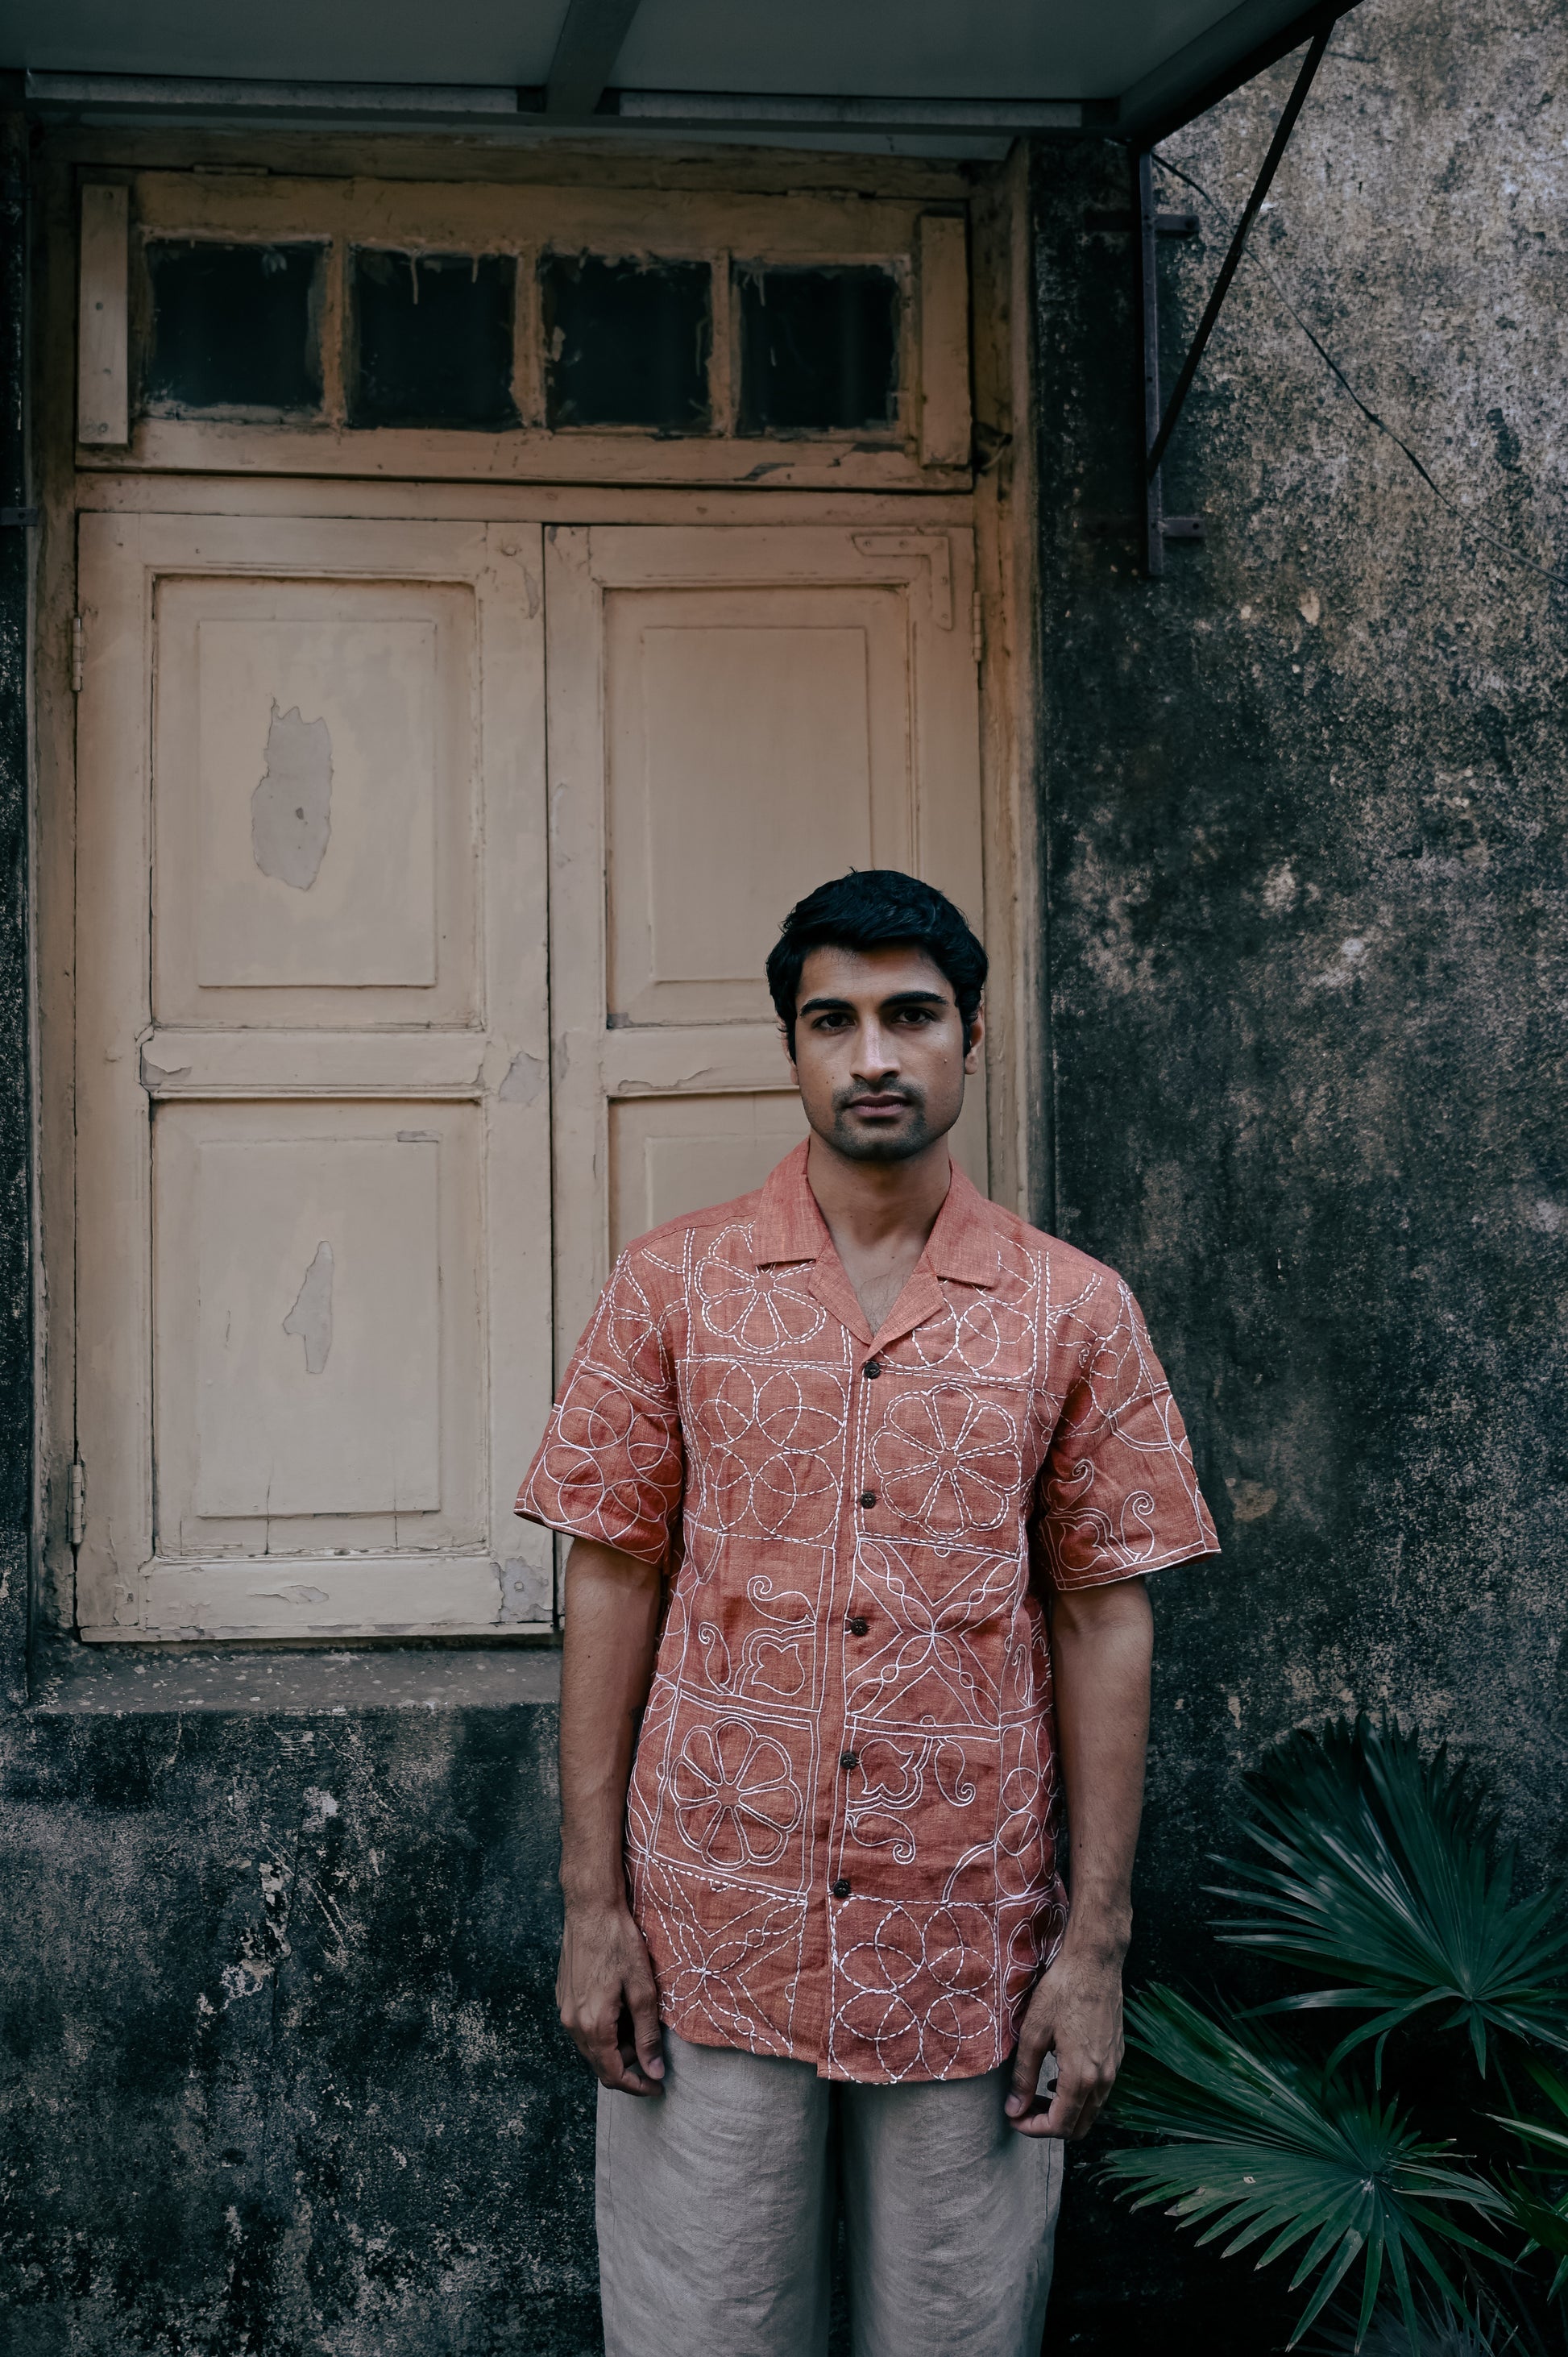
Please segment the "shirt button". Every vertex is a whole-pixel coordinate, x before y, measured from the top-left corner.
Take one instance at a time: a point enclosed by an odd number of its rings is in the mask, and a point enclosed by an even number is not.
[[[858,1765],[858,1754],[851,1749],[841,1754],[840,1766],[844,1771],[854,1770]]]
[[[832,1896],[840,1900],[847,1898],[851,1893],[852,1885],[848,1878],[841,1877],[834,1880],[831,1887]]]
[[[877,1497],[875,1491],[866,1491],[860,1494],[859,1503],[862,1509],[870,1509],[875,1508],[877,1502]]]
[[[846,1624],[849,1632],[856,1637],[866,1635],[868,1628],[868,1621],[864,1616],[853,1615],[848,1617]]]
[[[865,1362],[863,1371],[863,1374],[866,1380],[875,1380],[880,1375],[881,1368],[878,1361],[873,1359]]]

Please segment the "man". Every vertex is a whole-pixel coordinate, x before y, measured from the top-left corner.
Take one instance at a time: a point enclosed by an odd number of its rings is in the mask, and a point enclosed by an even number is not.
[[[855,2357],[1035,2357],[1041,2342],[1064,2140],[1087,2134],[1122,2056],[1121,1981],[1145,1747],[1153,1626],[1143,1575],[1217,1549],[1181,1422],[1133,1300],[1114,1274],[984,1200],[950,1162],[946,1141],[983,1050],[985,952],[943,895],[901,874],[872,870],[827,883],[791,910],[767,972],[811,1134],[753,1195],[669,1222],[623,1253],[571,1364],[518,1511],[571,1534],[560,1743],[565,1923],[557,1993],[563,2021],[598,2074],[597,2214],[608,2357],[818,2357],[826,2346],[830,2233],[842,2199]],[[1071,1824],[1070,1905],[1054,1862],[1058,1796]]]

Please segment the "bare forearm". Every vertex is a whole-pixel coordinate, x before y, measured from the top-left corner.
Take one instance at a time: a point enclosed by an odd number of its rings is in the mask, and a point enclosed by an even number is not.
[[[1057,1596],[1051,1631],[1060,1763],[1070,1841],[1069,1877],[1070,1909],[1067,1944],[1076,1951],[1094,1951],[1119,1964],[1131,1932],[1131,1880],[1141,1813],[1148,1728],[1154,1621],[1144,1583],[1136,1577],[1104,1588]]]
[[[1131,1930],[1131,1876],[1140,1818],[1148,1724],[1154,1624],[1144,1582],[1137,1579],[1055,1598],[1051,1629],[1059,1757],[1070,1835],[1069,1926],[1061,1946],[1036,1988],[1023,2022],[1006,2113],[1020,2133],[1077,2138],[1088,2134],[1113,2083],[1122,2053],[1121,1969]],[[1049,2050],[1058,2057],[1057,2084],[1049,2095],[1037,2092],[1041,2065]]]
[[[568,1904],[625,1904],[622,1851],[626,1799],[639,1716],[646,1701],[653,1669],[660,1593],[660,1571],[607,1546],[582,1538],[574,1542],[567,1566],[560,1725],[560,1768],[562,1807],[562,1884]]]

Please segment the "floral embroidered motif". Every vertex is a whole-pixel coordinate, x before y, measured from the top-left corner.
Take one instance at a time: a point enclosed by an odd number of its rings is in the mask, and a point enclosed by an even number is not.
[[[654,1232],[622,1254],[573,1361],[519,1500],[519,1512],[664,1567],[669,1602],[628,1797],[627,1853],[635,1910],[653,1960],[663,2017],[687,2039],[812,2060],[827,2074],[880,2082],[977,2074],[1007,2058],[1031,1987],[1066,1925],[1066,1899],[1054,1865],[1058,1778],[1044,1589],[1103,1583],[1216,1549],[1184,1430],[1131,1294],[1114,1275],[986,1202],[958,1174],[916,1272],[879,1335],[868,1332],[811,1194],[800,1147],[757,1194]]]
[[[714,1727],[697,1727],[687,1735],[671,1780],[682,1836],[710,1865],[731,1867],[772,1863],[782,1853],[789,1835],[803,1813],[801,1796],[792,1778],[789,1756],[778,1743],[757,1734],[741,1718],[728,1718]]]
[[[1019,1451],[1015,1425],[1005,1410],[953,1383],[897,1398],[872,1448],[872,1459],[881,1479],[883,1493],[900,1518],[942,1534],[994,1529],[1003,1522],[1018,1488]]]

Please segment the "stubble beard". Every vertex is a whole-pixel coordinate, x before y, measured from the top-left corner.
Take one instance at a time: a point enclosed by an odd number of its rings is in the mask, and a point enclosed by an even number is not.
[[[908,1103],[908,1118],[890,1134],[865,1130],[853,1125],[852,1108],[861,1091],[848,1090],[834,1092],[831,1142],[846,1158],[858,1162],[889,1164],[915,1157],[932,1143],[937,1133],[931,1128],[923,1092],[905,1086],[899,1092]]]

